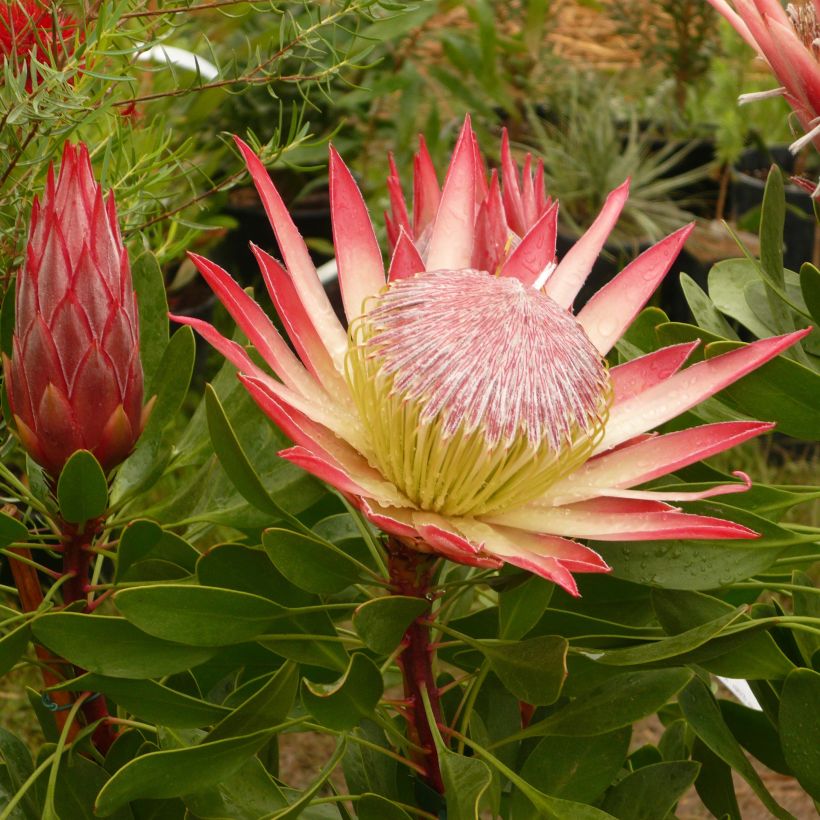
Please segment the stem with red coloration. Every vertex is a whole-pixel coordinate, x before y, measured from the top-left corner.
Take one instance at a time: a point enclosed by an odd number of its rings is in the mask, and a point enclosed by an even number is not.
[[[427,615],[422,615],[413,622],[406,631],[402,641],[403,649],[396,660],[402,672],[406,705],[401,713],[407,718],[409,739],[424,751],[414,756],[414,762],[422,766],[425,771],[425,782],[438,793],[444,793],[444,788],[434,736],[425,711],[422,692],[426,691],[436,722],[442,723],[439,694],[432,668],[434,650],[430,642],[430,622]],[[388,542],[389,556],[388,560],[391,588],[394,594],[429,599],[435,556],[413,550],[392,537]]]
[[[91,550],[94,539],[100,530],[101,520],[88,521],[81,529],[65,522],[60,522],[63,535],[63,564],[64,574],[69,575],[62,588],[64,604],[68,605],[77,601],[85,601],[85,611],[90,612],[94,608],[87,602],[89,576],[93,554]],[[104,756],[116,738],[117,734],[113,726],[107,720],[110,716],[105,698],[101,693],[94,698],[85,700],[81,706],[87,724],[102,720],[91,736],[95,746]],[[75,671],[79,675],[86,671],[76,666]]]

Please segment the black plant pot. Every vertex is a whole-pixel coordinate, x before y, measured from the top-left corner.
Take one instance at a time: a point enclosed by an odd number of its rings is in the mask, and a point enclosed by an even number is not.
[[[759,219],[759,210],[762,204],[766,180],[771,164],[777,164],[787,176],[794,171],[794,158],[786,146],[775,146],[767,152],[755,148],[746,150],[733,167],[731,191],[731,212],[733,220],[742,222],[744,218],[754,217],[755,227]],[[787,208],[784,229],[784,263],[787,269],[798,271],[803,262],[812,261],[814,253],[816,221],[810,196],[806,191],[788,182],[785,187]]]

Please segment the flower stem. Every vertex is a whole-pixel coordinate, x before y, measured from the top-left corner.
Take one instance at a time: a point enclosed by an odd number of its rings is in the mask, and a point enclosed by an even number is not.
[[[88,521],[82,528],[60,521],[63,538],[63,565],[64,575],[68,577],[63,585],[63,601],[65,605],[81,601],[85,601],[85,611],[90,613],[93,609],[88,600],[90,567],[94,554],[92,550],[93,541],[100,531],[102,522],[98,520]],[[100,693],[97,697],[86,699],[81,706],[87,724],[101,721],[92,736],[93,743],[100,753],[105,755],[117,736],[115,729],[109,722],[110,716],[104,696]],[[75,671],[79,676],[86,671],[75,666]]]
[[[402,649],[396,660],[402,673],[406,706],[403,712],[408,722],[408,732],[410,741],[424,751],[413,756],[413,760],[423,768],[425,781],[431,788],[440,793],[445,792],[433,733],[425,712],[422,691],[427,693],[433,714],[437,723],[442,722],[439,694],[432,668],[434,650],[430,643],[430,623],[426,613],[413,621],[406,631],[402,641]],[[397,539],[391,538],[388,543],[388,567],[393,594],[422,598],[429,598],[435,559],[434,555],[423,553],[407,547]]]

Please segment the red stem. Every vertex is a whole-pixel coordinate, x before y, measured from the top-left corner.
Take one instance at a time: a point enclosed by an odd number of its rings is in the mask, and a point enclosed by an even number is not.
[[[62,521],[61,528],[63,535],[63,572],[69,576],[62,586],[63,601],[65,605],[80,601],[85,601],[85,611],[90,613],[94,607],[87,602],[89,576],[93,555],[91,548],[94,538],[100,532],[101,520],[88,521],[82,529]],[[105,755],[117,736],[115,729],[107,720],[110,716],[105,697],[100,694],[95,697],[84,701],[81,708],[87,724],[100,720],[101,721],[92,736],[93,743],[100,753]],[[87,671],[75,666],[75,671],[78,676]]]
[[[430,643],[430,623],[426,615],[422,615],[413,622],[407,630],[402,641],[403,650],[396,660],[402,672],[406,705],[403,713],[407,720],[409,739],[424,751],[413,756],[413,760],[425,770],[425,781],[432,788],[443,795],[444,787],[433,733],[427,718],[422,693],[426,691],[436,722],[441,725],[442,719],[438,690],[432,668],[434,648]],[[428,599],[435,556],[410,549],[396,539],[390,539],[388,564],[392,591],[396,594]]]

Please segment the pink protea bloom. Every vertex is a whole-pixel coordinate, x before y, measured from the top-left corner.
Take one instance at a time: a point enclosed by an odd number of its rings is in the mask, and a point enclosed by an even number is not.
[[[772,91],[743,95],[741,102],[774,95],[782,95],[795,112],[806,133],[791,146],[795,152],[811,141],[820,149],[820,0],[798,0],[783,7],[779,0],[732,0],[709,0],[712,6],[723,16],[770,67],[781,86]]]
[[[574,314],[571,307],[627,198],[627,183],[612,192],[595,222],[562,260],[556,260],[554,222],[545,199],[518,243],[506,242],[502,257],[485,244],[477,215],[485,204],[483,166],[468,120],[457,144],[442,190],[435,193],[433,177],[417,187],[416,213],[427,212],[418,237],[401,218],[392,220],[395,244],[387,275],[366,206],[349,170],[332,148],[330,154],[330,197],[338,270],[348,329],[340,325],[324,293],[306,247],[259,158],[237,139],[274,229],[286,268],[258,247],[253,247],[271,297],[298,355],[294,354],[261,309],[224,270],[198,255],[191,258],[278,379],[256,365],[243,348],[200,320],[182,317],[239,368],[241,380],[258,404],[296,443],[280,454],[345,493],[376,526],[411,548],[486,568],[507,562],[542,575],[577,595],[573,572],[607,572],[605,560],[575,538],[608,541],[686,538],[754,538],[756,533],[729,521],[686,513],[668,504],[744,490],[749,479],[697,492],[640,490],[635,488],[770,429],[770,423],[747,421],[711,424],[660,436],[648,431],[682,413],[780,353],[805,333],[763,340],[680,370],[695,344],[674,345],[608,370],[603,360],[666,274],[692,227],[684,227],[642,254]],[[474,265],[477,258],[494,259],[490,270]],[[402,210],[394,182],[394,215]],[[504,185],[518,176],[505,168]]]
[[[94,178],[86,146],[66,144],[57,182],[50,167],[42,202],[34,201],[24,265],[17,278],[15,326],[11,360],[4,359],[8,397],[17,432],[28,453],[56,479],[69,456],[78,449],[90,449],[106,471],[120,463],[130,452],[142,428],[143,377],[139,349],[138,316],[128,257],[120,235],[113,193],[106,198]]]

